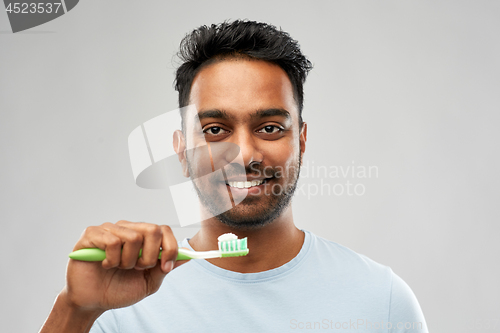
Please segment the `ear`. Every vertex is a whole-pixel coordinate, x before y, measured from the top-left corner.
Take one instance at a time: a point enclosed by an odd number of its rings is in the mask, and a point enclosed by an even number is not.
[[[303,122],[302,128],[301,128],[299,140],[300,144],[300,149],[301,155],[303,155],[305,151],[306,147],[307,135],[307,123]],[[301,163],[301,165],[303,161],[302,159]]]
[[[181,130],[176,130],[173,135],[173,146],[174,150],[178,156],[179,161],[181,164],[183,172],[184,177],[190,177],[187,164],[186,151],[186,144],[184,135]]]

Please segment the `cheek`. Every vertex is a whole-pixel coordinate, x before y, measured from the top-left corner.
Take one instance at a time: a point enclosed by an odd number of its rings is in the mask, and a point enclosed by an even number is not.
[[[287,179],[288,178],[291,182],[292,178],[295,178],[299,170],[299,159],[298,161],[299,156],[298,153],[293,155],[293,158],[288,159],[285,167]]]
[[[266,156],[268,156],[266,164],[274,167],[282,171],[282,175],[288,178],[288,177],[296,172],[300,150],[300,147],[291,143],[287,143],[287,144],[279,146],[269,150]]]
[[[197,147],[193,149],[188,150],[187,154],[187,158],[192,172],[194,172],[196,177],[200,177],[207,174],[211,173],[212,171],[210,156],[206,147],[207,146],[200,146],[202,147]]]

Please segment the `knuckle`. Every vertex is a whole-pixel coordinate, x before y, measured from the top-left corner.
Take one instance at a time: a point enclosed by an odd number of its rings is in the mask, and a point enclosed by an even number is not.
[[[147,224],[145,233],[151,236],[157,236],[155,237],[161,236],[161,229],[158,225],[152,224]]]
[[[143,236],[139,233],[134,231],[133,233],[132,231],[128,237],[128,242],[135,244],[142,244],[143,240]]]
[[[101,223],[101,227],[106,228],[106,229],[112,227],[113,225],[113,224],[109,222],[106,222],[102,224]]]
[[[120,226],[126,224],[131,223],[128,221],[124,220],[120,220],[115,223],[115,224]]]
[[[163,234],[173,234],[171,227],[167,225],[162,225],[160,228]]]
[[[108,247],[113,248],[121,247],[122,243],[120,239],[119,238],[115,236],[109,235],[109,237],[107,237],[106,241],[108,245]]]
[[[95,227],[91,226],[87,227],[86,227],[82,233],[81,237],[87,236],[88,235],[92,233]]]

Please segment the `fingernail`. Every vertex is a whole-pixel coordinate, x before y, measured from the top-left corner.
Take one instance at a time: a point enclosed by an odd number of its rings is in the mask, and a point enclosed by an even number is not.
[[[163,268],[164,272],[169,272],[173,269],[174,265],[174,261],[169,261],[165,262],[165,263]]]

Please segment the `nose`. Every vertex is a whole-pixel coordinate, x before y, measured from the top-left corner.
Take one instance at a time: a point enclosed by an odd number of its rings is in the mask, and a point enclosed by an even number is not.
[[[248,168],[253,164],[259,164],[263,162],[264,155],[260,146],[258,138],[254,137],[252,131],[237,131],[239,132],[234,132],[230,139],[218,142],[207,142],[207,151],[209,158],[204,159],[206,168],[212,170],[212,172],[219,169],[225,169],[228,175],[240,175],[248,173]]]
[[[264,156],[261,149],[260,149],[258,140],[253,134],[250,130],[242,130],[238,131],[235,131],[232,137],[232,142],[238,146],[240,150],[241,156],[245,167],[255,163],[262,163]]]

